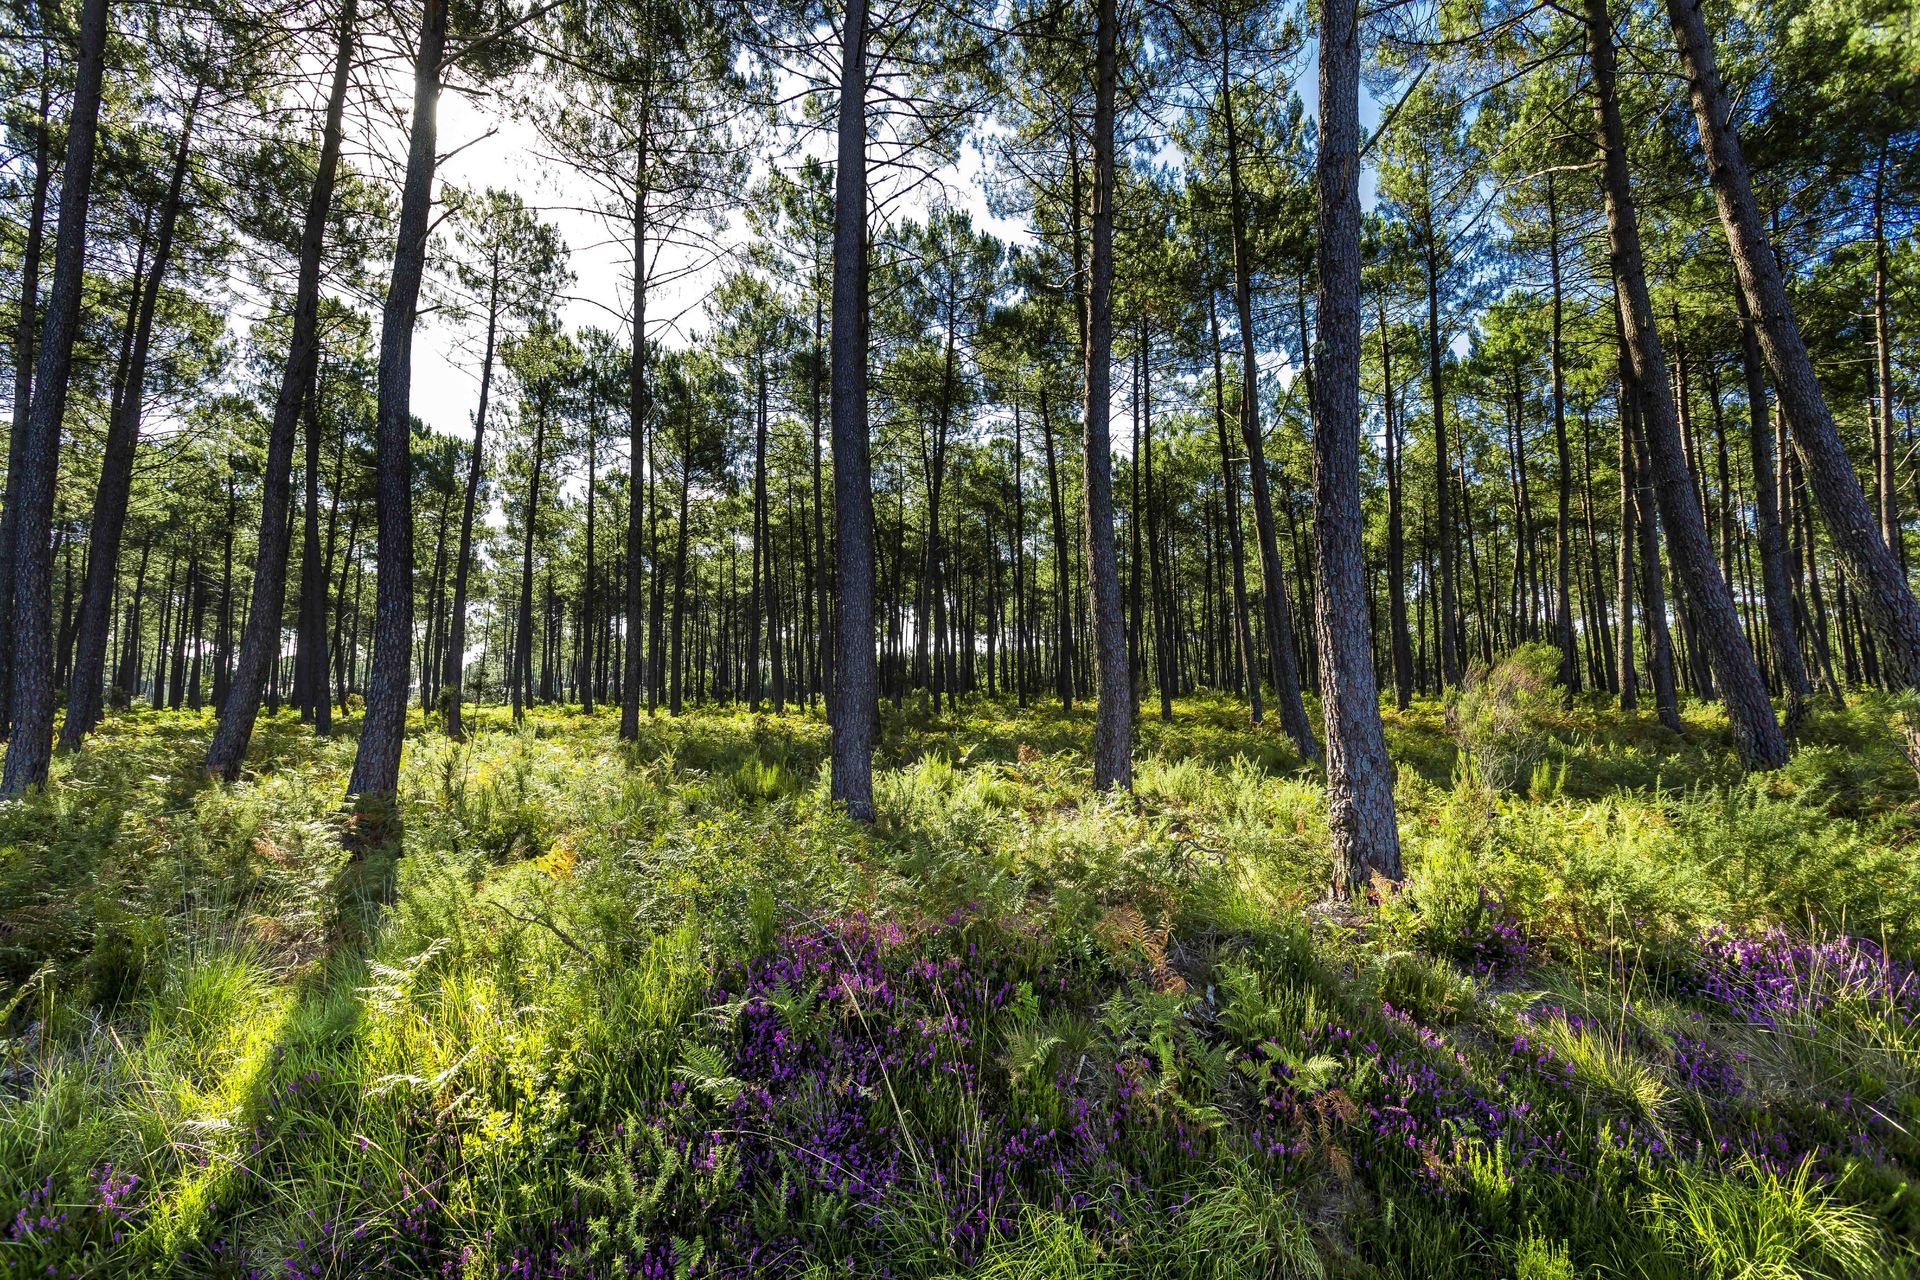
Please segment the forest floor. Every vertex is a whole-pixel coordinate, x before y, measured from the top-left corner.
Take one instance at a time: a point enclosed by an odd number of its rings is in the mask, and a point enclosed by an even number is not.
[[[1474,738],[1436,702],[1388,716],[1408,877],[1358,909],[1329,904],[1323,787],[1280,736],[1224,699],[1190,699],[1140,725],[1135,795],[1089,792],[1090,715],[974,701],[953,714],[888,709],[871,830],[829,810],[821,716],[712,712],[648,719],[635,746],[616,741],[617,711],[538,710],[517,730],[494,708],[466,746],[414,725],[397,811],[341,814],[354,727],[321,741],[285,713],[263,719],[248,778],[219,788],[201,775],[209,715],[142,712],[114,716],[42,796],[0,807],[0,1270],[14,1276],[672,1276],[1109,1277],[1456,1276],[1836,1277],[1911,1274],[1920,1233],[1920,858],[1920,796],[1879,699],[1815,710],[1787,769],[1743,779],[1715,709],[1689,706],[1684,737],[1608,707],[1530,708]]]

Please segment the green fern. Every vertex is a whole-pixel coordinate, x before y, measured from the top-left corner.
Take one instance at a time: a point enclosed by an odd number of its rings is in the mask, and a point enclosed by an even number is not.
[[[689,1041],[682,1046],[680,1062],[674,1074],[721,1104],[731,1103],[745,1087],[745,1083],[730,1074],[725,1056],[711,1046],[695,1041]]]

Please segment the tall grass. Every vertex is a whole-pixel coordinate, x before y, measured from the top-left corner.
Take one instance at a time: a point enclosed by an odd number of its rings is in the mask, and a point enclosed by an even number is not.
[[[1098,797],[1087,788],[1088,715],[970,703],[959,712],[888,711],[875,827],[850,825],[827,803],[822,720],[705,712],[648,722],[637,745],[617,742],[610,718],[536,709],[520,729],[484,708],[468,744],[416,734],[391,819],[339,811],[351,738],[315,741],[286,716],[266,717],[252,773],[230,788],[204,782],[205,716],[142,713],[113,719],[45,794],[0,807],[0,1273],[318,1274],[1088,1276],[1903,1275],[1920,1231],[1920,1030],[1912,784],[1878,703],[1817,711],[1789,770],[1741,778],[1716,714],[1693,707],[1682,739],[1589,704],[1545,706],[1529,723],[1524,761],[1492,762],[1503,709],[1481,702],[1390,716],[1409,878],[1367,911],[1330,908],[1323,795],[1284,738],[1223,700],[1183,700],[1172,725],[1143,721],[1134,796]],[[349,826],[377,847],[349,861]]]

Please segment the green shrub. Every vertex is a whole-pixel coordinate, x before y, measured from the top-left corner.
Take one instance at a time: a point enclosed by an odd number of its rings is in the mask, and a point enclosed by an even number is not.
[[[1464,684],[1449,709],[1448,718],[1455,737],[1475,776],[1485,785],[1500,792],[1518,790],[1532,779],[1537,766],[1543,763],[1552,740],[1551,728],[1558,716],[1561,693],[1554,687],[1562,655],[1557,648],[1540,642],[1518,646],[1489,666],[1477,663],[1468,671]]]

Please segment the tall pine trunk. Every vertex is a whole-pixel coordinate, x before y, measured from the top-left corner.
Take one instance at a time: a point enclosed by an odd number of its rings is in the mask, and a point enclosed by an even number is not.
[[[354,40],[357,0],[344,0],[320,154],[304,222],[287,360],[284,366],[266,452],[258,542],[250,597],[237,660],[205,762],[209,773],[230,781],[240,775],[270,670],[278,651],[288,554],[287,525],[294,440],[299,414],[315,380],[318,360],[318,293],[323,241],[332,200],[342,136],[342,119]]]
[[[1118,573],[1112,490],[1112,462],[1109,433],[1112,327],[1114,156],[1117,20],[1115,0],[1097,0],[1093,174],[1090,216],[1092,239],[1088,303],[1088,332],[1085,352],[1084,491],[1089,597],[1095,641],[1096,713],[1093,748],[1093,782],[1096,789],[1131,789],[1132,691],[1127,666],[1126,631]]]
[[[1396,413],[1392,364],[1392,344],[1385,311],[1384,289],[1377,296],[1378,322],[1383,382],[1383,406],[1388,514],[1388,583],[1391,653],[1394,676],[1396,709],[1409,710],[1413,694],[1414,676],[1406,596],[1405,543],[1402,477],[1401,425]]]
[[[1360,485],[1361,252],[1360,247],[1358,82],[1359,22],[1356,0],[1323,0],[1320,46],[1317,246],[1319,273],[1315,416],[1315,533],[1318,562],[1315,617],[1326,728],[1329,818],[1335,864],[1335,889],[1346,897],[1362,894],[1373,875],[1399,880],[1401,861],[1392,785],[1393,769],[1387,753],[1375,679],[1363,562],[1365,522]]]
[[[831,337],[831,404],[838,586],[836,684],[832,700],[831,789],[832,799],[857,821],[873,820],[872,757],[877,735],[877,674],[875,657],[873,508],[869,450],[867,349],[868,321],[866,90],[869,23],[867,0],[848,0],[842,28],[842,51],[838,121]]]
[[[1572,462],[1566,423],[1562,339],[1563,305],[1557,193],[1553,174],[1546,179],[1549,216],[1549,247],[1552,293],[1551,377],[1558,474],[1555,542],[1556,641],[1562,650],[1561,681],[1570,699],[1579,686],[1579,671],[1572,610],[1571,579],[1571,500]]]
[[[1624,135],[1616,93],[1613,36],[1606,0],[1585,0],[1594,94],[1597,141],[1603,153],[1604,186],[1612,266],[1620,291],[1619,311],[1636,381],[1657,503],[1676,571],[1693,605],[1697,636],[1717,679],[1740,754],[1751,767],[1774,768],[1786,763],[1787,749],[1750,647],[1740,628],[1731,593],[1718,571],[1686,459],[1660,339],[1654,325],[1643,263],[1637,215],[1630,190]]]
[[[1256,348],[1252,316],[1251,269],[1241,186],[1238,134],[1231,92],[1229,51],[1223,19],[1220,89],[1227,147],[1235,303],[1241,353],[1240,427],[1246,452],[1261,565],[1269,666],[1283,726],[1307,761],[1320,760],[1320,750],[1301,697],[1293,624],[1279,555],[1260,424]]]
[[[587,423],[587,458],[588,468],[585,499],[585,559],[577,625],[579,648],[576,676],[577,691],[583,714],[592,714],[595,692],[595,499],[599,424],[596,403],[590,410]]]
[[[69,119],[52,280],[37,351],[24,443],[7,514],[12,526],[12,725],[0,794],[15,795],[46,781],[51,757],[54,703],[53,672],[51,525],[61,432],[83,299],[88,209],[91,196],[108,17],[108,0],[85,0],[80,9],[76,73]]]
[[[168,187],[160,212],[152,266],[144,281],[120,387],[106,437],[90,522],[86,583],[81,600],[74,671],[68,683],[68,703],[60,739],[61,750],[77,750],[84,737],[101,720],[108,635],[143,407],[145,382],[154,320],[171,252],[189,161],[193,126],[205,86],[197,88],[183,118]]]
[[[522,721],[526,705],[534,698],[533,665],[533,564],[543,466],[546,423],[546,400],[544,382],[535,397],[535,433],[524,519],[521,567],[517,606],[516,639],[510,688],[511,714],[516,724]]]
[[[651,94],[647,84],[639,96],[633,223],[633,294],[628,411],[629,427],[628,498],[624,587],[625,645],[619,737],[637,741],[646,649],[643,640],[647,597],[644,589],[646,478],[646,422],[648,407],[648,358],[646,332],[648,281],[647,249],[649,180],[648,116]]]
[[[397,789],[410,684],[413,617],[413,544],[410,388],[412,345],[428,235],[436,154],[436,118],[447,23],[447,0],[425,0],[422,27],[416,53],[411,141],[399,212],[399,227],[383,317],[379,362],[376,431],[376,540],[377,570],[372,655],[363,721],[348,794],[389,797]]]
[[[1055,676],[1057,692],[1064,710],[1071,710],[1074,689],[1073,672],[1074,633],[1072,621],[1068,534],[1052,426],[1048,390],[1043,384],[1040,392],[1039,407],[1046,464],[1055,557]]]
[[[1437,625],[1440,683],[1443,688],[1457,684],[1465,652],[1465,638],[1461,635],[1451,489],[1452,461],[1448,444],[1442,339],[1440,334],[1439,281],[1439,252],[1430,208],[1426,208],[1421,221],[1426,283],[1428,376],[1434,440],[1438,531],[1437,553],[1439,586]]]
[[[1754,477],[1756,520],[1768,630],[1774,662],[1787,703],[1786,720],[1789,731],[1798,724],[1812,688],[1800,646],[1786,534],[1781,521],[1766,380],[1754,325],[1743,299],[1738,299],[1742,329],[1742,361],[1748,402],[1751,463]]]
[[[52,172],[49,117],[53,79],[50,41],[42,45],[39,103],[34,122],[34,177],[21,258],[21,291],[14,338],[14,392],[4,505],[0,510],[0,742],[5,740],[10,729],[12,700],[14,567],[20,479],[24,473],[38,332],[37,309],[47,204]]]
[[[500,267],[496,259],[490,286],[487,326],[478,401],[474,421],[474,433],[463,500],[461,527],[454,572],[454,588],[449,620],[444,675],[447,691],[445,728],[449,738],[460,742],[465,736],[463,717],[465,640],[474,525],[478,495],[484,467],[484,437],[497,342],[499,311]]]
[[[327,690],[326,603],[330,567],[323,561],[319,523],[318,475],[320,466],[321,382],[316,378],[306,409],[301,632],[299,644],[305,679],[303,688],[306,705],[303,715],[310,715],[319,734],[326,735],[331,731],[331,700]]]
[[[1669,0],[1667,5],[1688,82],[1711,184],[1740,285],[1755,321],[1758,341],[1832,545],[1853,586],[1853,597],[1864,615],[1891,683],[1909,687],[1920,685],[1920,610],[1900,563],[1862,489],[1822,393],[1752,191],[1748,168],[1716,65],[1713,45],[1697,0]]]

